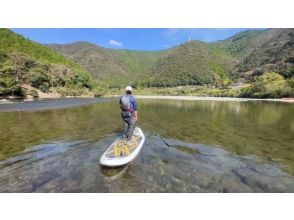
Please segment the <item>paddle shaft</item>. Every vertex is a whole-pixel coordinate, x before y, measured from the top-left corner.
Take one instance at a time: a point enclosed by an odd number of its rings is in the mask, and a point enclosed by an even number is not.
[[[165,143],[166,146],[169,147],[171,146],[157,133],[153,131],[153,133],[161,139],[163,143]],[[141,125],[141,121],[137,121],[136,124],[137,122],[137,126]]]

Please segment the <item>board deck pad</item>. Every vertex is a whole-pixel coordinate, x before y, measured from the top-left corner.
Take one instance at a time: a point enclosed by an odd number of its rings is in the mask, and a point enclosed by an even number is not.
[[[138,147],[142,137],[133,135],[131,140],[127,142],[126,141],[123,137],[119,138],[108,151],[106,155],[106,156],[110,158],[125,157],[129,155]]]

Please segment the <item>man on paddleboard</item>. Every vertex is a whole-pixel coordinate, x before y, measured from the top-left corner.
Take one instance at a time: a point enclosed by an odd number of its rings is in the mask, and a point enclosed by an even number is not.
[[[128,141],[130,141],[132,137],[135,126],[135,122],[138,121],[138,112],[136,99],[132,95],[132,88],[131,86],[127,86],[125,95],[120,97],[120,102],[119,100],[120,105],[122,120],[123,118],[124,128],[124,138]]]

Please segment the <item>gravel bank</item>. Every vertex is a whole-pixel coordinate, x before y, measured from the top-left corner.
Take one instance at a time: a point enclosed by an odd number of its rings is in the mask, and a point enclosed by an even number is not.
[[[239,101],[237,102],[246,101],[270,101],[283,102],[287,102],[294,103],[294,99],[290,98],[284,99],[260,99],[242,98],[224,97],[207,97],[189,96],[149,96],[151,95],[145,96],[141,96],[141,95],[139,96],[135,96],[136,98],[141,99],[162,99],[181,100],[186,100],[205,101]]]

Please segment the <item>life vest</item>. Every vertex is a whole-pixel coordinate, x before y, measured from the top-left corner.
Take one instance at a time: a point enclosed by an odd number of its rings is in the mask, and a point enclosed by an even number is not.
[[[125,112],[133,112],[133,109],[131,107],[130,96],[125,95],[121,97],[120,102],[121,106],[121,110]]]

